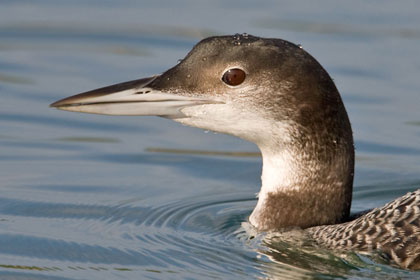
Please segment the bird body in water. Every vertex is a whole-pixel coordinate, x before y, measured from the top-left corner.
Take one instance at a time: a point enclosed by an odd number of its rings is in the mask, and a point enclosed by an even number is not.
[[[186,125],[233,135],[255,143],[261,151],[263,160],[262,183],[257,204],[249,219],[250,223],[259,230],[264,231],[295,227],[303,228],[318,244],[329,248],[367,252],[380,251],[402,267],[412,269],[420,269],[420,191],[415,191],[395,200],[381,208],[374,209],[361,217],[349,221],[354,170],[354,147],[351,126],[339,93],[328,73],[315,59],[298,45],[279,39],[261,38],[245,34],[230,36],[211,37],[200,41],[180,63],[160,75],[127,82],[87,92],[57,101],[50,106],[70,111],[115,115],[154,115],[168,118]]]

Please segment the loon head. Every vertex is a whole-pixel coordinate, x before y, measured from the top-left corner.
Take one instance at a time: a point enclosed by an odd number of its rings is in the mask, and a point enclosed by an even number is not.
[[[354,150],[351,128],[346,111],[339,94],[332,80],[320,64],[300,46],[281,39],[262,38],[244,34],[240,35],[211,37],[200,41],[183,60],[163,74],[110,86],[83,93],[55,102],[50,106],[69,111],[115,115],[153,115],[165,117],[184,124],[208,130],[234,135],[254,143],[261,149],[263,160],[262,185],[257,205],[250,218],[250,222],[260,230],[266,230],[297,226],[305,228],[310,226],[336,223],[346,219],[350,210],[354,163]]]

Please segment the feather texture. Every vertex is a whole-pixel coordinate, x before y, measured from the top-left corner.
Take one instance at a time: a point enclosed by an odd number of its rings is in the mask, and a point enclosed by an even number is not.
[[[419,241],[420,231],[420,189],[409,193],[379,208],[375,208],[366,214],[352,221],[340,224],[313,227],[306,229],[309,233],[318,244],[328,248],[344,250],[353,250],[363,253],[367,253],[377,251],[384,254],[401,267],[411,269],[420,269],[420,245]]]

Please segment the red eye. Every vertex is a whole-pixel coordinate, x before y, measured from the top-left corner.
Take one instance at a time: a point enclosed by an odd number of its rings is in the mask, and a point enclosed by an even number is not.
[[[228,70],[223,74],[222,81],[227,84],[231,86],[236,86],[241,84],[245,79],[246,75],[244,71],[238,68],[233,68],[235,69],[230,69]]]

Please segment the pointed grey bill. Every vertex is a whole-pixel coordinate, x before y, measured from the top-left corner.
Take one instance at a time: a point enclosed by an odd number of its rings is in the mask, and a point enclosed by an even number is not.
[[[58,109],[77,112],[111,115],[145,115],[161,116],[175,118],[183,117],[181,109],[185,107],[205,104],[222,103],[218,101],[203,98],[189,97],[178,94],[163,92],[147,86],[159,76],[150,77],[126,82],[97,89],[79,94],[63,99],[49,105]]]

